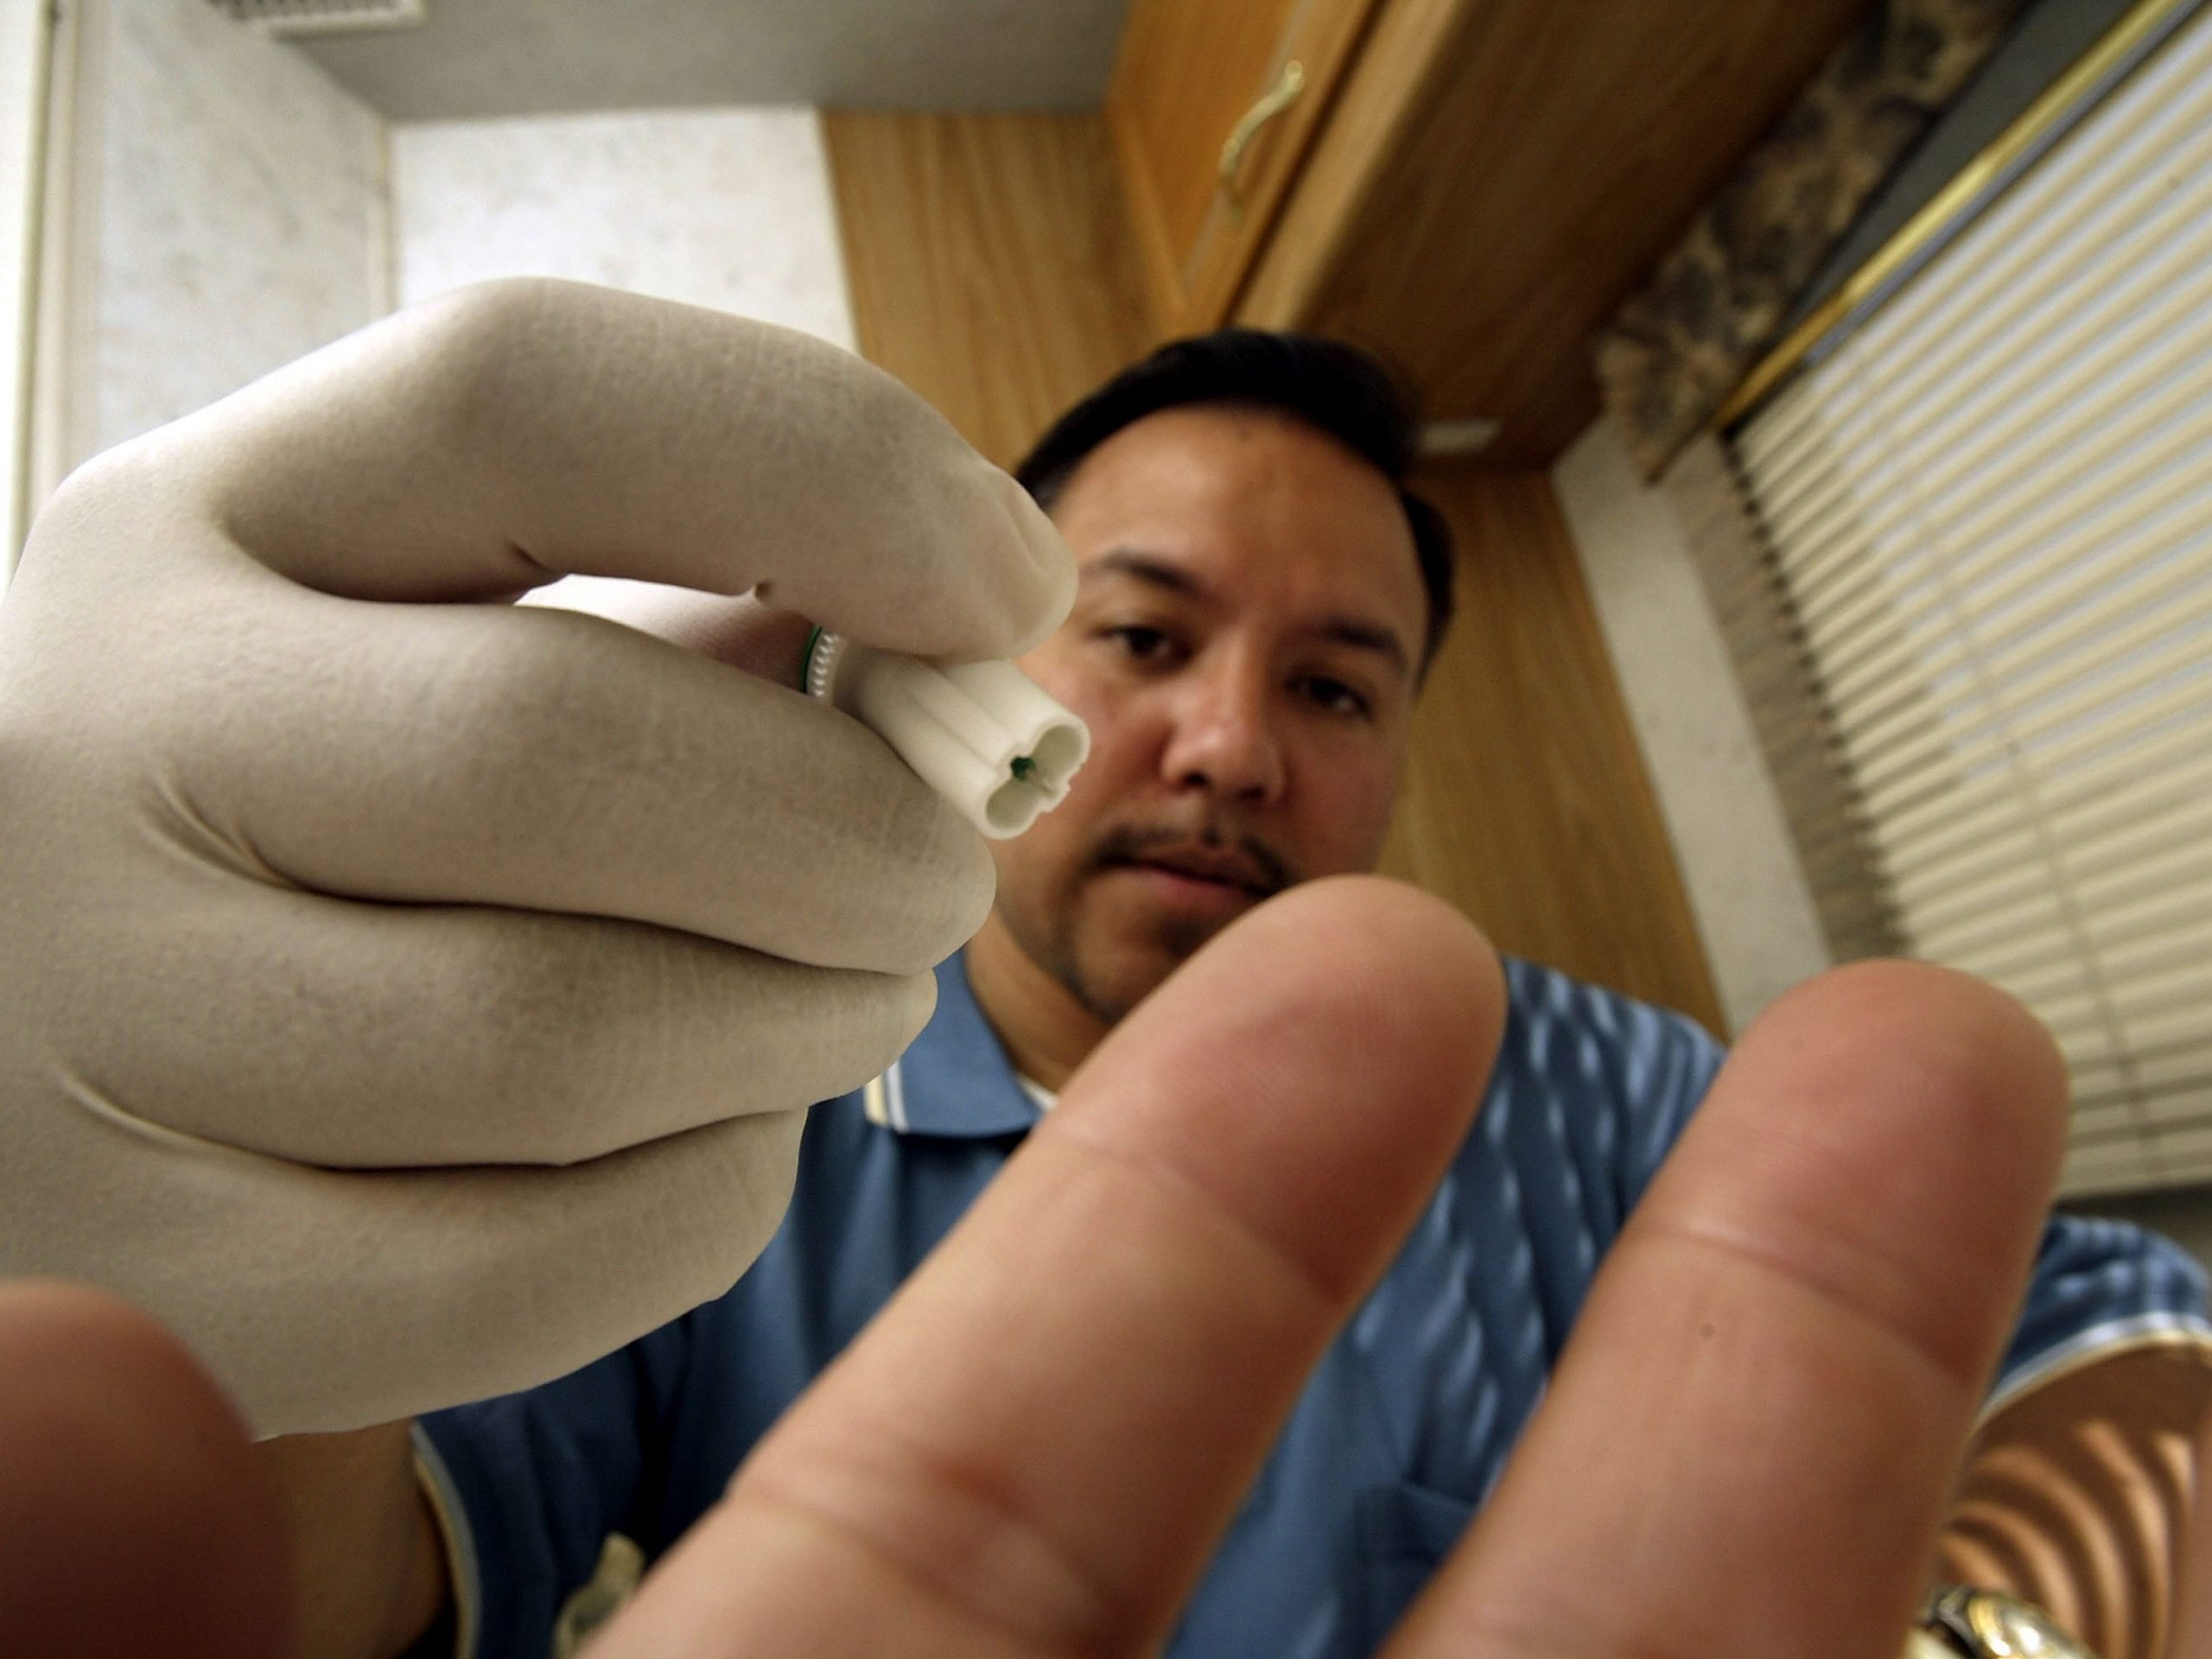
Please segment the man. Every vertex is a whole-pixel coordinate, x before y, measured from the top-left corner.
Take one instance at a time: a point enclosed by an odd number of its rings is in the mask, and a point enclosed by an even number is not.
[[[655,1552],[715,1516],[699,1547],[734,1564],[716,1500],[736,1463],[972,1201],[979,1217],[924,1286],[939,1329],[1013,1338],[969,1363],[1035,1385],[1053,1376],[1076,1430],[1090,1421],[1081,1375],[1042,1369],[1026,1342],[959,1287],[992,1281],[998,1297],[1067,1301],[1096,1314],[1096,1276],[1144,1249],[1111,1236],[1116,1217],[1160,1218],[1192,1181],[1239,1195],[1226,1209],[1283,1205],[1316,1242],[1372,1225],[1368,1195],[1393,1179],[1360,1157],[1407,1133],[1405,1063],[1447,1094],[1472,1082],[1420,1034],[1452,1027],[1422,959],[1463,950],[1427,923],[1356,921],[1371,901],[1323,881],[1230,928],[1273,890],[1371,862],[1421,665],[1448,614],[1448,565],[1431,527],[1398,493],[1407,435],[1370,368],[1326,347],[1236,337],[1185,348],[1079,410],[1041,447],[1035,480],[1082,569],[1070,620],[1023,665],[1092,725],[1096,747],[1077,795],[1001,858],[1001,902],[966,958],[940,969],[938,1012],[927,1033],[879,1083],[815,1112],[791,1218],[760,1262],[729,1296],[559,1383],[429,1421],[426,1459],[450,1530],[453,1590],[484,1651],[537,1651],[610,1532]],[[1619,1356],[1644,1344],[1647,1379],[1687,1363],[1710,1341],[1720,1376],[1773,1382],[1744,1311],[1758,1306],[1807,1347],[1835,1308],[1798,1308],[1757,1281],[1764,1255],[1857,1307],[1863,1364],[1831,1341],[1823,1360],[1881,1397],[1932,1386],[1885,1372],[1891,1327],[1944,1357],[1955,1383],[1986,1365],[1962,1307],[1875,1252],[1774,1251],[1772,1218],[1748,1198],[1803,1141],[1857,1152],[1835,1184],[1853,1211],[1893,1204],[1945,1239],[1969,1278],[2003,1276],[2002,1224],[2018,1180],[2000,1179],[1983,1205],[1942,1203],[1974,1141],[1930,1122],[1923,1148],[1849,1088],[1834,1096],[1867,1121],[1777,1128],[1745,1104],[1817,1075],[1824,1020],[1877,1054],[1900,1040],[1893,986],[1866,974],[1821,993],[1747,1042],[1701,1115],[1704,1156],[1661,1183],[1582,1320],[1594,1271],[1713,1078],[1719,1056],[1684,1023],[1516,964],[1511,1007],[1476,1132],[1451,1157],[1409,1240],[1292,1408],[1176,1638],[1181,1653],[1370,1651],[1491,1491],[1579,1319]],[[2195,1279],[2168,1255],[2131,1236],[2056,1230],[2047,1243],[2007,1384],[2152,1333],[2195,1330]],[[1042,1495],[973,1448],[946,1459],[902,1545],[869,1535],[878,1566],[947,1577],[938,1533],[991,1545],[987,1586],[1058,1584],[1065,1608],[1084,1604],[1099,1538],[1056,1567],[1039,1535],[991,1517],[1035,1516]],[[1249,1351],[1211,1351],[1198,1339],[1141,1352],[1179,1357],[1150,1391],[1234,1417],[1214,1370],[1249,1358],[1251,1388],[1273,1398],[1294,1370],[1266,1333],[1300,1321],[1231,1230],[1179,1240],[1205,1252],[1149,1256],[1143,1285],[1179,1308],[1187,1274],[1221,1273],[1243,1298],[1206,1304]],[[816,1433],[809,1478],[780,1494],[836,1522],[845,1485],[885,1486],[871,1462],[896,1463],[946,1433],[946,1374],[924,1363],[909,1423],[880,1357],[874,1413],[854,1411],[850,1383],[797,1414],[773,1445],[805,1445],[808,1425],[842,1421],[834,1456]],[[1021,1286],[1023,1231],[978,1196],[1064,1083],[1071,1101],[995,1189],[1033,1195],[1093,1132],[1082,1126],[1135,1120],[1148,1126],[1142,1155],[1110,1163],[1122,1204],[1088,1212],[1099,1224],[1095,1265],[1052,1233],[1065,1217],[1033,1211],[1040,1266],[1068,1276]],[[1565,1371],[1531,1434],[1531,1466],[1587,1480],[1594,1503],[1573,1514],[1510,1480],[1491,1508],[1606,1540],[1610,1516],[1647,1525],[1652,1515],[1572,1451],[1606,1417],[1601,1368]],[[390,1492],[391,1433],[273,1451],[302,1511],[389,1540],[359,1498]],[[2049,1071],[1997,1064],[1975,1097],[1991,1166],[2050,1155]],[[1942,1501],[1940,1456],[1897,1490],[1900,1527],[1867,1542],[1827,1541],[1836,1581],[1858,1599],[1871,1557],[1917,1570],[1916,1527]],[[1889,1444],[1911,1412],[1830,1433],[1758,1440],[1750,1490],[1783,1479],[1811,1496],[1825,1457]],[[1147,1568],[1143,1605],[1170,1607],[1209,1516],[1224,1519],[1243,1484],[1232,1455],[1176,1537],[1173,1569]],[[1621,1575],[1635,1629],[1692,1629],[1614,1526],[1592,1569]],[[1548,1535],[1541,1522],[1482,1553],[1501,1640],[1560,1626],[1499,1592]],[[383,1560],[412,1557],[398,1639],[415,1636],[442,1596],[427,1522]],[[966,1397],[986,1428],[1049,1426],[1048,1399],[979,1382]],[[1441,975],[1465,1007],[1478,1067],[1496,1039],[1483,971],[1471,963]],[[1103,1450],[1157,1489],[1183,1442],[1137,1437]],[[1675,1484],[1738,1523],[1754,1508],[1693,1464]],[[757,1460],[738,1493],[752,1499],[752,1540],[791,1455]],[[1211,1043],[1242,1069],[1185,1090],[1160,1057],[1199,1060]],[[1069,1494],[1133,1521],[1096,1464],[1069,1474]],[[1316,1274],[1307,1294],[1333,1305],[1370,1268]],[[1960,1016],[1964,992],[1914,979],[1934,1018]],[[862,1357],[899,1344],[916,1317],[887,1322]],[[1291,1109],[1317,1077],[1333,1091],[1319,1113]],[[1026,1441],[1040,1471],[1083,1449]],[[1269,1144],[1273,1134],[1309,1137],[1318,1165]],[[1663,1306],[1698,1317],[1639,1330],[1639,1313]],[[2005,1050],[1985,1009],[1970,1047]],[[1126,1395],[1147,1397],[1143,1375],[1117,1377]]]
[[[590,1578],[610,1533],[658,1557],[709,1509],[736,1465],[957,1219],[1110,1029],[1228,923],[1296,881],[1371,868],[1383,840],[1419,679],[1451,613],[1451,547],[1434,513],[1402,491],[1412,428],[1379,370],[1341,346],[1235,332],[1167,347],[1065,416],[1019,472],[1077,551],[1081,582],[1070,618],[1021,666],[1091,726],[1094,753],[1068,804],[997,851],[998,901],[974,944],[943,968],[935,1021],[881,1080],[813,1114],[785,1228],[734,1293],[630,1350],[545,1389],[429,1421],[426,1451],[474,1580],[461,1594],[485,1652],[542,1651],[564,1597]],[[1720,1065],[1717,1048],[1689,1023],[1517,963],[1508,969],[1513,1013],[1477,1129],[1393,1270],[1320,1364],[1169,1649],[1179,1656],[1373,1652],[1468,1522],[1541,1397],[1595,1268]],[[2017,1388],[2098,1326],[2126,1320],[2128,1338],[2193,1328],[2194,1280],[2142,1240],[2065,1227],[2054,1234],[2005,1382]]]

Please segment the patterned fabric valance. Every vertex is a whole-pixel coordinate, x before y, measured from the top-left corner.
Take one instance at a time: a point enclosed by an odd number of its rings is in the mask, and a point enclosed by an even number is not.
[[[1997,45],[2024,0],[1888,0],[1832,57],[1762,144],[1742,163],[1643,289],[1631,298],[1596,341],[1596,367],[1607,404],[1639,465],[1653,478],[1719,408],[1776,338],[1807,284],[1898,162],[1965,86]]]

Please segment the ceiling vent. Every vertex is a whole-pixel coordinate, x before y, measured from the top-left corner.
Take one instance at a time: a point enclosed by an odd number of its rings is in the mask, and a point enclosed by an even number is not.
[[[231,18],[268,35],[283,38],[385,29],[419,25],[427,20],[428,0],[210,0],[215,8]]]

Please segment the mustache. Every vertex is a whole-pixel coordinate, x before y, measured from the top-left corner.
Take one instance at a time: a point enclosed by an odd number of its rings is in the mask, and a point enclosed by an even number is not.
[[[1091,860],[1094,868],[1143,861],[1172,849],[1199,848],[1211,851],[1233,850],[1249,863],[1269,894],[1284,890],[1302,879],[1288,860],[1256,836],[1229,834],[1211,823],[1191,826],[1161,825],[1122,827],[1109,830],[1100,840]]]

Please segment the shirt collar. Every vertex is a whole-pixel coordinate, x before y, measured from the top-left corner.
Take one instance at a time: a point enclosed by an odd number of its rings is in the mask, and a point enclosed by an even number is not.
[[[976,1002],[967,976],[963,950],[937,967],[938,1005],[931,1021],[881,1081],[887,1101],[887,1122],[902,1133],[976,1139],[1027,1132],[1039,1120],[1039,1109],[1018,1085],[1011,1062]]]

